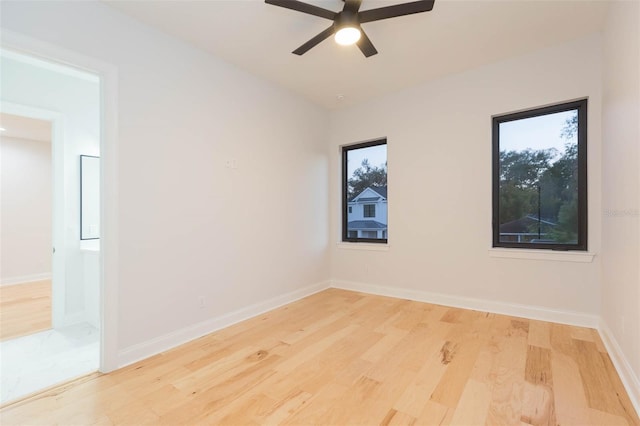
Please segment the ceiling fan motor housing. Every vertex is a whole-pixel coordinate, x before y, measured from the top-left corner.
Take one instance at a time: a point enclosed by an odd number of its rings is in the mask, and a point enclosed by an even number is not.
[[[355,28],[360,29],[360,25],[357,14],[349,11],[343,11],[339,13],[334,21],[334,27],[335,31],[339,30],[346,27],[351,27]]]

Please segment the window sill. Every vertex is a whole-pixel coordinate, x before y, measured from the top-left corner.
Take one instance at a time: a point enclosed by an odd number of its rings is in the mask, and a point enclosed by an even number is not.
[[[337,247],[341,249],[359,250],[374,251],[388,251],[390,247],[388,243],[384,244],[385,243],[372,243],[350,242],[338,242]]]
[[[488,251],[490,257],[532,260],[557,261],[564,262],[591,263],[596,254],[591,252],[567,251],[539,250],[516,249],[496,248],[490,248]]]

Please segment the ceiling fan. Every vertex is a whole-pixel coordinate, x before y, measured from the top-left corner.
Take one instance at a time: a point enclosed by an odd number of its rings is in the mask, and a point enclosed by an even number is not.
[[[335,39],[338,44],[347,45],[356,44],[365,56],[369,57],[378,53],[371,41],[362,29],[360,24],[396,17],[417,13],[431,11],[435,0],[420,0],[407,3],[360,11],[362,0],[344,0],[344,5],[341,12],[336,12],[296,0],[265,0],[265,3],[328,19],[333,21],[332,25],[296,49],[292,53],[298,55],[302,55],[330,36],[335,34]]]

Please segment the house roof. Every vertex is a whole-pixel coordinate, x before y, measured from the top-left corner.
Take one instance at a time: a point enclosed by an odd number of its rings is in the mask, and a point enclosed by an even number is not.
[[[524,217],[516,220],[501,224],[499,229],[501,233],[530,233],[532,229],[536,229],[539,223],[541,224],[543,229],[547,230],[556,226],[558,224],[542,219],[539,220],[537,216],[531,215],[527,215]]]
[[[370,188],[379,194],[386,199],[387,197],[387,186],[377,187],[372,186]]]
[[[348,230],[357,230],[372,229],[370,230],[377,229],[387,229],[387,225],[373,220],[357,220],[355,221],[348,222],[347,227]]]
[[[358,199],[358,201],[376,201],[379,199],[376,197],[368,197],[358,198],[358,197],[369,189],[383,197],[385,199],[387,199],[387,186],[375,187],[377,186],[369,186],[355,196],[349,200],[349,202],[356,201],[354,200]]]

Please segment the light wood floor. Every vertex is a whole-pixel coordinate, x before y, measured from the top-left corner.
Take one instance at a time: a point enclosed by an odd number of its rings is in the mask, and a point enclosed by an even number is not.
[[[51,328],[51,280],[43,280],[27,283],[0,287],[0,341],[40,332]]]
[[[226,425],[287,424],[349,425],[353,424],[562,425],[636,425],[640,423],[596,331],[587,329],[331,289],[106,375],[86,379],[5,408],[0,413],[1,424],[164,424],[171,425],[216,424]]]

